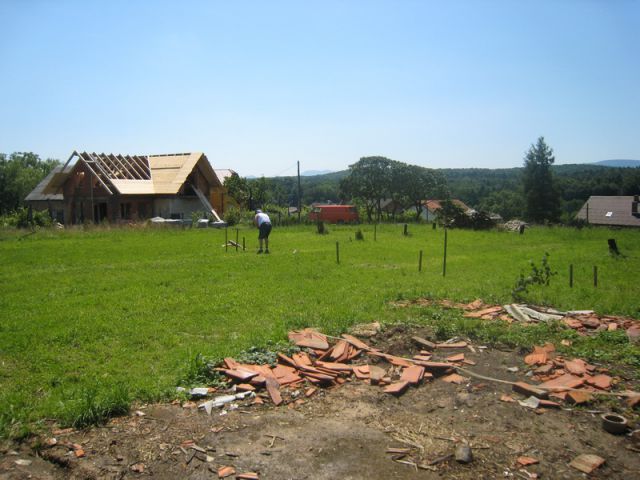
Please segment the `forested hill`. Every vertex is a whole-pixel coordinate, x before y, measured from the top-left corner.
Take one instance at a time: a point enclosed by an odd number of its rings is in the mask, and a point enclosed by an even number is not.
[[[500,213],[506,217],[517,217],[522,210],[521,178],[523,167],[504,169],[480,169],[476,168],[440,169],[435,170],[446,178],[452,197],[460,199],[472,207]],[[562,208],[566,215],[576,212],[590,195],[627,195],[640,194],[640,168],[620,168],[591,164],[570,164],[568,165],[553,165],[552,168],[563,202]],[[321,175],[302,177],[303,203],[308,204],[317,201],[339,201],[338,187],[340,180],[348,175],[348,170]],[[274,188],[277,184],[285,192],[294,192],[297,184],[295,177],[276,177],[268,179]]]

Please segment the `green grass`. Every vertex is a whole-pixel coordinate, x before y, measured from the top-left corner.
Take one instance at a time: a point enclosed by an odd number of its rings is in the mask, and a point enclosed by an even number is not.
[[[532,287],[529,296],[531,302],[569,309],[594,309],[601,313],[640,316],[638,273],[640,269],[640,230],[531,228],[523,235],[506,232],[448,231],[447,277],[442,277],[443,230],[411,225],[409,238],[402,236],[402,225],[384,225],[377,228],[377,241],[373,242],[373,225],[330,227],[328,236],[315,234],[315,226],[276,228],[271,238],[272,255],[255,255],[256,230],[240,229],[251,248],[245,253],[223,248],[224,230],[189,230],[139,229],[41,231],[33,235],[7,231],[0,233],[0,430],[3,435],[20,436],[37,427],[38,422],[51,417],[65,424],[80,426],[95,423],[124,410],[130,401],[151,401],[170,397],[179,381],[197,382],[203,375],[202,359],[219,358],[283,341],[291,328],[315,326],[327,333],[340,333],[351,324],[376,320],[385,322],[414,321],[433,324],[441,334],[457,331],[525,346],[543,337],[573,335],[567,331],[524,330],[459,319],[459,313],[410,308],[400,309],[389,306],[389,301],[423,296],[468,301],[479,297],[488,302],[507,303],[519,272],[529,270],[529,259],[538,262],[547,251],[551,267],[559,272],[548,287]],[[576,340],[581,353],[606,360],[637,360],[638,350],[614,335],[611,340]],[[608,255],[607,241],[614,236],[625,257],[616,259]],[[592,287],[592,265],[599,267],[599,287]],[[568,264],[574,264],[574,289],[568,286]],[[423,272],[418,272],[418,251],[423,250]],[[364,241],[354,240],[356,228],[362,229]],[[336,264],[336,242],[340,243],[340,264]],[[229,228],[229,238],[235,238],[235,231]]]

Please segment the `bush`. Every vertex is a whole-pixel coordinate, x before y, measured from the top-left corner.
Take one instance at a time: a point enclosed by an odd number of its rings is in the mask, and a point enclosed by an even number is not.
[[[549,254],[545,253],[542,259],[540,268],[532,261],[530,261],[531,273],[525,277],[524,273],[521,272],[512,291],[512,296],[515,301],[525,301],[524,295],[528,294],[528,288],[533,285],[540,285],[549,286],[551,277],[558,273],[553,271],[552,270],[548,262]]]
[[[232,226],[236,225],[240,223],[243,217],[243,215],[240,209],[236,207],[229,207],[226,211],[224,215],[224,221],[227,221],[228,226]]]
[[[48,227],[52,225],[52,221],[47,210],[39,211],[33,211],[31,220],[29,217],[29,208],[23,207],[7,215],[3,216],[1,222],[3,226],[19,228]]]

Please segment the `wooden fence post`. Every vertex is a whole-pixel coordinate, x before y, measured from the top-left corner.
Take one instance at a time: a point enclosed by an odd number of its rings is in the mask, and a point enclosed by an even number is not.
[[[444,248],[443,267],[443,272],[442,274],[444,278],[446,275],[446,271],[447,251],[447,229],[445,226],[444,231]]]
[[[570,288],[573,288],[573,264],[570,264],[569,267],[569,284]]]

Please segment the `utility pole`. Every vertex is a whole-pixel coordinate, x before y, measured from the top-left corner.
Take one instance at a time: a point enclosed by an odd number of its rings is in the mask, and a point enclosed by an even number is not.
[[[301,191],[300,170],[300,163],[301,162],[297,161],[297,175],[298,205],[298,223],[300,223],[301,219]]]

